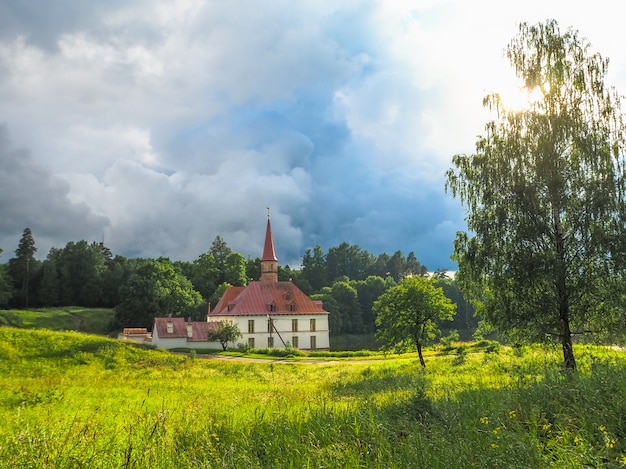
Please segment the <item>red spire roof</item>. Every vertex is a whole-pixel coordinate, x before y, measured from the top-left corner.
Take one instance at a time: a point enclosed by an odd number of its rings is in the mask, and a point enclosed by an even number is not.
[[[264,248],[263,254],[262,261],[277,261],[276,255],[275,253],[273,240],[269,216],[268,217]]]

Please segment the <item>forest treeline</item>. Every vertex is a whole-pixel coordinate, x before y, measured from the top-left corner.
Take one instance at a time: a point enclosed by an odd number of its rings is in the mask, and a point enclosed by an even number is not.
[[[30,229],[26,227],[14,256],[0,266],[0,306],[20,309],[37,307],[74,306],[115,308],[115,319],[111,326],[112,330],[128,327],[151,327],[153,318],[169,314],[205,320],[209,305],[215,305],[228,285],[241,286],[260,278],[261,258],[247,259],[241,254],[230,249],[221,237],[217,236],[208,251],[192,261],[174,261],[162,257],[157,259],[131,258],[113,254],[103,243],[86,241],[68,242],[64,248],[52,248],[44,261],[37,260],[35,240]],[[332,334],[351,334],[372,333],[376,327],[372,308],[374,301],[390,287],[406,276],[427,274],[427,268],[419,262],[412,251],[406,256],[400,251],[376,256],[361,248],[344,242],[325,251],[319,245],[303,254],[301,268],[279,267],[279,281],[292,281],[303,291],[315,299],[322,300],[326,310],[332,313],[329,318]],[[454,280],[447,277],[443,271],[437,271],[437,283],[457,306],[457,318],[447,328],[468,331],[477,325],[470,307],[464,300]]]

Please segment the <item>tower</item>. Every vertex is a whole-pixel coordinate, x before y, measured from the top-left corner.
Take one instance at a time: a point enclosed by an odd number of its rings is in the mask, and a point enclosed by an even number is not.
[[[265,238],[263,255],[261,261],[261,282],[278,282],[278,261],[275,253],[270,221],[269,207],[268,209],[268,218]]]

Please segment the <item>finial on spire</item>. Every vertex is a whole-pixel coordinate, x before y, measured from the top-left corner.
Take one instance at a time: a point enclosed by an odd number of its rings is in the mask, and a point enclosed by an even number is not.
[[[267,214],[269,220],[270,217],[270,207],[266,207],[268,213]]]

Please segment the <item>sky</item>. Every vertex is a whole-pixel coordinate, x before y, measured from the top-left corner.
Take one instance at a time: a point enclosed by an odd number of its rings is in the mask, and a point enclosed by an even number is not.
[[[70,241],[103,241],[116,255],[191,261],[209,250],[216,235],[245,257],[261,257],[269,206],[278,262],[297,268],[305,251],[319,244],[325,250],[346,241],[372,253],[412,252],[428,269],[456,269],[450,257],[456,232],[466,230],[463,205],[444,190],[444,174],[456,153],[471,153],[490,116],[481,105],[487,93],[516,91],[516,78],[502,53],[521,23],[556,19],[563,31],[572,26],[611,62],[606,82],[626,94],[626,55],[623,51],[623,16],[613,0],[580,1],[422,0],[263,0],[0,0],[0,243],[2,264],[12,257],[25,227],[32,229],[39,259],[44,259],[52,247],[62,248]]]

